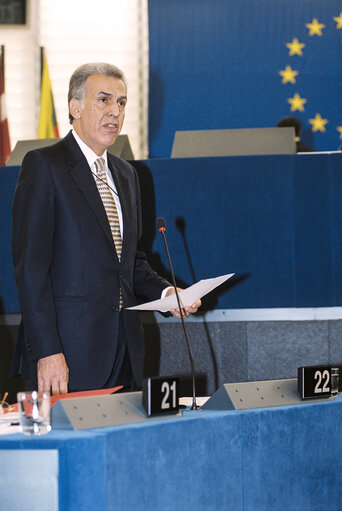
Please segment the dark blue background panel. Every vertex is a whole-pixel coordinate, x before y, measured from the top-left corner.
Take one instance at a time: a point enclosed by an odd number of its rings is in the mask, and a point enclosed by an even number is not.
[[[176,276],[181,286],[191,285],[195,281],[228,273],[236,273],[235,277],[205,298],[203,309],[305,307],[329,307],[342,305],[342,204],[342,152],[327,154],[315,154],[212,158],[160,159],[134,162],[141,184],[144,224],[141,245],[155,269],[169,278],[169,270],[162,238],[155,228],[155,218],[162,215],[167,221],[167,237]],[[1,313],[18,313],[19,309],[11,259],[11,205],[18,173],[18,167],[0,168],[1,259],[0,280]]]
[[[342,288],[341,284],[342,280],[342,218],[342,182],[341,159],[336,156],[331,159],[329,172],[331,176],[330,183],[331,216],[331,243],[332,251],[331,255],[332,261],[332,278],[333,292],[336,298],[336,303],[342,303]]]
[[[175,130],[194,130],[271,127],[276,125],[278,120],[285,116],[294,115],[301,119],[303,126],[303,140],[314,150],[336,150],[341,143],[341,135],[337,128],[342,126],[340,111],[336,106],[342,103],[342,62],[340,57],[342,49],[342,31],[334,18],[341,18],[341,0],[308,0],[300,2],[296,0],[186,0],[169,0],[165,3],[158,0],[149,0],[149,65],[150,69],[149,94],[149,137],[151,158],[170,157]],[[318,114],[327,121],[322,130],[313,131],[310,121]],[[315,18],[322,27],[317,33],[312,33],[308,26]],[[296,54],[286,44],[292,44],[295,38],[302,45]],[[296,105],[289,102],[297,95],[305,101]],[[284,77],[279,73],[290,68],[290,74]]]
[[[297,155],[151,160],[140,163],[138,168],[144,198],[144,211],[150,209],[153,213],[146,223],[142,245],[156,268],[168,277],[168,265],[161,236],[156,232],[153,222],[155,217],[162,216],[167,220],[167,236],[175,272],[181,285],[189,285],[198,280],[233,272],[237,277],[206,298],[207,308],[324,307],[342,305],[341,286],[342,234],[340,197],[342,190],[342,153]],[[145,189],[150,189],[150,194],[146,196]]]
[[[11,217],[13,196],[19,172],[19,167],[0,167],[0,256],[0,314],[5,313],[18,313],[20,309],[18,299],[13,271],[11,252],[11,234],[12,226]]]
[[[294,193],[295,221],[294,227],[296,264],[295,275],[297,300],[296,301],[298,307],[304,306],[308,298],[308,290],[314,296],[317,303],[332,303],[336,300],[333,283],[335,278],[334,274],[332,238],[335,234],[338,238],[338,232],[334,231],[331,220],[332,211],[331,184],[333,172],[331,163],[332,158],[326,159],[326,163],[322,168],[322,160],[312,155],[305,155],[297,161],[294,183]],[[305,165],[300,164],[303,159]],[[338,161],[342,161],[341,156]]]

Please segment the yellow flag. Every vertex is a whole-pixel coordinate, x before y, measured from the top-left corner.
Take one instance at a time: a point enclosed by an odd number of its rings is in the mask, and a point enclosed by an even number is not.
[[[53,138],[59,138],[59,133],[55,109],[50,78],[47,63],[46,57],[44,55],[43,64],[41,87],[40,112],[38,134],[38,139]]]

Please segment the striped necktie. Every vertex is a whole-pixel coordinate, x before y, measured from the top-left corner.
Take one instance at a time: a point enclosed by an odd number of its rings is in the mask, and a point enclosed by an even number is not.
[[[108,184],[104,163],[106,161],[102,158],[100,158],[95,161],[95,166],[98,179],[96,179],[96,184],[102,200],[108,219],[116,250],[119,261],[121,260],[122,245],[122,241],[120,229],[119,219],[115,202]],[[122,291],[120,287],[119,310],[121,310],[123,305]]]
[[[99,179],[96,179],[97,188],[99,192],[107,215],[113,238],[117,254],[119,262],[121,258],[122,246],[122,241],[120,229],[119,219],[115,202],[108,184],[107,179],[104,163],[105,163],[104,158],[100,158],[95,161],[96,172]]]

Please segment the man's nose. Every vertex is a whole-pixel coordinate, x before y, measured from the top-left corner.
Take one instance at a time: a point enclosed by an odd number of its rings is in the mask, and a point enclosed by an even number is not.
[[[113,115],[114,117],[118,117],[120,114],[120,109],[118,104],[117,103],[112,103],[108,112],[109,115]]]

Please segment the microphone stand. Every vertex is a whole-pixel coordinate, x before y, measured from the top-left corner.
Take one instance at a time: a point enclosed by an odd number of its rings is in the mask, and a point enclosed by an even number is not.
[[[163,225],[159,226],[157,225],[158,230],[162,235],[164,243],[168,261],[171,273],[173,284],[180,313],[182,324],[187,346],[188,353],[190,361],[192,374],[192,383],[193,399],[192,404],[190,410],[196,410],[201,408],[196,404],[196,392],[195,371],[193,357],[184,320],[183,307],[182,309],[181,305],[175,280],[174,273],[170,256],[166,239],[165,230],[166,230],[165,223],[164,219],[158,219],[157,222],[158,224],[158,220],[163,220]]]

